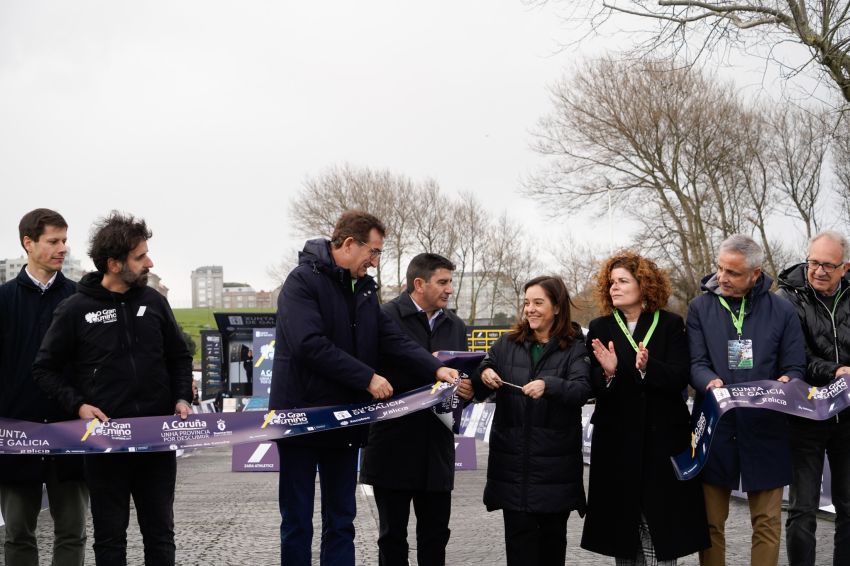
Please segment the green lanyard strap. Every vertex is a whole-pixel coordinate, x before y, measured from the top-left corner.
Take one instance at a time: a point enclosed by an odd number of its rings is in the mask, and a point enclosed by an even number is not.
[[[620,316],[619,312],[615,309],[613,312],[614,317],[627,339],[637,353],[639,349],[638,345],[633,338],[626,325]],[[647,346],[659,321],[659,311],[655,311],[653,317],[653,321],[642,341],[645,347]]]
[[[737,317],[731,309],[728,304],[722,296],[718,296],[721,304],[730,314],[739,339],[741,339],[743,332],[743,327],[745,312],[745,298],[742,299],[738,315]]]

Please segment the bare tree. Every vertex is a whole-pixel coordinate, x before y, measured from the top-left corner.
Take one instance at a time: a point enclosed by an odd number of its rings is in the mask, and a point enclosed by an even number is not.
[[[482,267],[490,236],[487,216],[480,202],[471,192],[461,193],[459,202],[452,209],[452,221],[463,234],[458,239],[453,259],[458,267],[456,281],[454,298],[456,309],[464,289],[468,290],[469,309],[468,322],[473,323],[478,316],[477,308],[479,295],[487,282],[489,275]]]
[[[656,22],[657,27],[647,33],[648,38],[637,47],[642,52],[651,53],[663,46],[669,46],[681,55],[692,38],[697,40],[696,56],[726,45],[738,46],[751,53],[760,45],[769,58],[772,50],[783,43],[795,43],[807,49],[810,56],[805,66],[816,65],[838,90],[846,101],[850,101],[850,13],[850,2],[830,0],[807,1],[796,0],[605,0],[600,3],[585,3],[593,23],[597,26],[617,13],[640,16]]]
[[[555,257],[558,273],[564,279],[573,301],[577,308],[577,312],[573,313],[573,317],[576,321],[585,326],[598,315],[598,307],[595,296],[595,289],[596,277],[606,253],[600,249],[589,244],[580,242],[571,235],[560,239]]]
[[[741,161],[740,121],[745,109],[730,85],[668,61],[649,60],[639,64],[620,62],[606,58],[591,63],[552,89],[554,111],[540,122],[536,135],[535,150],[548,157],[548,167],[526,184],[527,193],[552,205],[556,211],[599,211],[603,196],[612,191],[616,205],[644,227],[637,239],[642,251],[671,266],[677,294],[685,301],[699,293],[699,278],[713,270],[715,245],[729,234],[753,230],[745,213],[751,204],[740,196],[743,176],[738,165]]]
[[[490,309],[488,316],[492,321],[499,312],[511,317],[517,313],[523,297],[522,287],[531,278],[534,271],[538,269],[539,263],[537,256],[532,250],[525,231],[504,212],[489,228],[488,246],[483,255],[482,270],[488,277],[488,297],[490,301]]]
[[[818,211],[817,207],[821,199],[822,164],[828,152],[831,135],[831,128],[824,113],[810,108],[797,108],[785,105],[781,105],[771,112],[769,121],[772,138],[768,147],[772,165],[775,170],[780,192],[784,195],[786,204],[784,212],[788,216],[801,219],[805,227],[807,238],[819,231]]]
[[[835,178],[835,191],[840,201],[841,212],[840,216],[846,229],[850,229],[850,116],[845,115],[840,117],[839,121],[833,135],[832,154],[833,171]]]
[[[289,250],[281,259],[278,263],[268,266],[266,272],[269,277],[278,284],[282,284],[291,271],[297,266],[297,250]]]
[[[383,285],[383,264],[394,265],[395,282],[401,282],[402,263],[411,241],[411,226],[415,211],[409,196],[416,190],[411,180],[386,170],[373,170],[366,168],[356,168],[347,164],[342,166],[331,167],[320,174],[305,181],[302,189],[291,203],[291,216],[296,229],[303,234],[330,236],[336,221],[343,211],[354,208],[366,210],[381,219],[386,228],[385,253],[377,271],[378,284]]]
[[[414,232],[414,237],[423,253],[435,253],[448,257],[452,257],[456,250],[460,233],[459,226],[453,220],[452,209],[455,205],[451,200],[442,194],[439,184],[433,179],[427,179],[416,187],[416,191],[409,195],[414,211],[412,220]]]

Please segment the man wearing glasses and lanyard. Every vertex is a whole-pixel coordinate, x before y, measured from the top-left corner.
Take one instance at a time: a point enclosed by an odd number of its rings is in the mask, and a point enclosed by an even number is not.
[[[848,242],[845,236],[835,231],[823,231],[810,240],[806,262],[788,268],[779,275],[779,294],[793,303],[802,324],[807,353],[806,381],[813,386],[821,387],[843,374],[850,373],[850,285],[846,275],[848,268]],[[836,515],[833,564],[850,564],[850,408],[825,422],[790,416],[793,479],[790,489],[786,540],[789,563],[794,566],[815,566],[817,513],[819,507],[825,454],[828,454],[831,472],[831,493]]]
[[[696,391],[693,414],[698,414],[703,401],[711,389],[751,381],[773,379],[784,382],[803,378],[805,369],[804,341],[798,318],[789,302],[769,292],[773,280],[761,271],[763,252],[760,246],[747,235],[732,235],[719,246],[716,271],[702,280],[703,295],[693,300],[689,306],[687,324],[691,363],[691,384]],[[784,414],[761,409],[729,412],[717,425],[707,462],[700,475],[703,484],[707,518],[712,547],[699,553],[701,565],[720,566],[725,565],[725,527],[731,491],[739,487],[747,493],[753,529],[751,563],[766,566],[778,564],[781,529],[781,503],[783,487],[791,482],[791,465],[787,420]]]

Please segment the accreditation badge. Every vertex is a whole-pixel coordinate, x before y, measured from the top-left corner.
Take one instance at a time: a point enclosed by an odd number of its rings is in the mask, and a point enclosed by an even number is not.
[[[738,340],[728,340],[728,355],[729,369],[753,369],[753,347],[751,339],[740,339]]]

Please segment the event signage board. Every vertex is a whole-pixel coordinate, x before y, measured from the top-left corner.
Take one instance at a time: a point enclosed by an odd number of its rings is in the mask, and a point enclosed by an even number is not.
[[[275,328],[255,328],[253,331],[253,341],[252,345],[253,355],[253,394],[257,396],[263,395],[267,396],[270,392],[273,362],[275,349]]]
[[[211,398],[216,396],[224,387],[222,372],[223,362],[223,345],[222,336],[220,332],[209,330],[202,330],[200,334],[201,348],[202,380],[200,393],[202,398]]]

